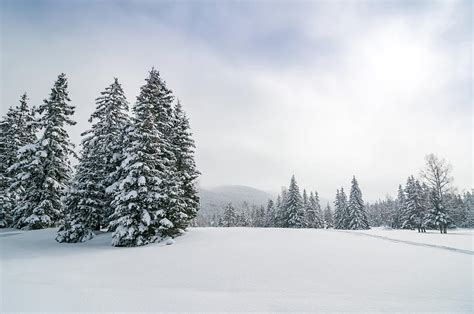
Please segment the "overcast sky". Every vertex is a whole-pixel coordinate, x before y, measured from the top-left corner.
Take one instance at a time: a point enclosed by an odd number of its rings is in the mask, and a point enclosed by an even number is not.
[[[352,174],[358,178],[365,198],[371,200],[395,193],[399,183],[404,183],[409,174],[418,174],[427,153],[435,153],[451,161],[456,185],[461,191],[472,187],[472,169],[473,7],[470,2],[442,1],[358,1],[329,2],[261,1],[234,2],[226,1],[159,2],[155,1],[9,1],[1,0],[1,114],[17,102],[21,93],[27,91],[33,104],[39,104],[49,93],[54,80],[61,71],[69,77],[70,96],[76,108],[75,120],[79,123],[71,131],[72,140],[79,144],[81,131],[89,127],[87,120],[94,109],[94,98],[118,76],[130,102],[134,103],[140,87],[152,66],[156,67],[188,112],[197,145],[197,164],[202,173],[200,184],[205,187],[227,184],[242,184],[274,192],[287,183],[294,172],[301,187],[318,190],[323,197],[332,198],[341,185],[348,189]]]

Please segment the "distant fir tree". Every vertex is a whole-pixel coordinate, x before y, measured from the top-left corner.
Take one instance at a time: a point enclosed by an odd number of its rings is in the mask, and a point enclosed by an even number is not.
[[[425,205],[424,199],[423,198],[424,192],[421,185],[419,181],[412,178],[412,186],[407,196],[407,206],[414,209],[414,220],[415,226],[418,230],[418,232],[426,232],[426,228],[428,223],[428,217],[427,213],[428,209]]]
[[[406,199],[404,190],[400,184],[398,188],[398,193],[396,203],[396,210],[393,216],[392,221],[392,227],[395,228],[402,228],[403,218],[403,214],[405,209],[406,203]]]
[[[449,193],[447,196],[447,200],[449,211],[449,215],[451,219],[452,223],[451,227],[467,227],[468,209],[466,205],[463,201],[462,195],[454,193]]]
[[[349,207],[349,202],[346,194],[344,190],[345,189],[341,187],[340,192],[340,200],[342,211],[342,221],[343,229],[350,229],[351,217]]]
[[[194,152],[195,146],[190,129],[189,121],[185,113],[182,109],[181,103],[178,100],[173,112],[173,124],[172,141],[174,153],[176,161],[177,175],[179,182],[180,197],[184,200],[184,213],[186,216],[184,220],[182,220],[178,227],[182,229],[185,229],[191,220],[195,218],[199,209],[199,200],[198,191],[196,185],[196,180],[201,173],[197,170],[194,158]]]
[[[122,162],[118,171],[120,178],[109,190],[113,195],[112,206],[115,210],[111,218],[110,227],[113,231],[112,240],[112,246],[140,246],[156,241],[161,235],[161,227],[168,229],[174,228],[172,222],[166,219],[166,208],[162,207],[162,195],[163,191],[161,187],[164,167],[159,156],[161,156],[161,142],[163,138],[162,133],[158,130],[155,112],[155,104],[157,100],[149,95],[157,88],[148,78],[146,84],[141,88],[141,92],[133,109],[134,114],[131,125],[124,132],[122,145],[124,148]]]
[[[341,189],[336,191],[336,198],[334,203],[335,207],[334,220],[334,225],[335,229],[349,229],[349,227],[350,217],[348,208],[347,197],[345,193],[343,188],[341,186]]]
[[[287,190],[286,188],[282,188],[281,193],[277,198],[276,208],[275,219],[275,227],[286,227],[287,215],[287,211],[286,207],[287,201]]]
[[[69,156],[75,154],[73,150],[74,146],[70,141],[65,128],[76,123],[70,118],[74,113],[74,106],[69,104],[70,100],[67,89],[67,80],[65,74],[60,74],[53,87],[50,95],[39,108],[38,112],[42,115],[39,121],[42,131],[42,136],[33,144],[23,146],[19,151],[17,163],[11,169],[18,172],[16,176],[19,180],[15,185],[23,184],[25,190],[14,210],[14,227],[25,229],[40,229],[55,226],[63,216],[63,205],[61,199],[72,172]]]
[[[334,204],[335,209],[333,217],[334,221],[334,228],[337,229],[344,229],[343,220],[343,210],[341,202],[340,192],[337,188]]]
[[[225,208],[224,211],[222,222],[222,226],[227,227],[234,227],[236,226],[238,222],[237,220],[238,218],[235,209],[232,204],[233,203],[228,203]]]
[[[265,227],[275,227],[276,214],[275,207],[273,200],[269,199],[266,206],[265,223]]]
[[[299,187],[298,186],[294,174],[291,179],[287,194],[285,207],[287,220],[286,221],[285,227],[294,228],[305,228],[305,219],[302,196],[299,191]]]
[[[405,198],[404,200],[401,217],[401,229],[414,229],[416,224],[415,222],[416,208],[419,204],[418,199],[416,204],[413,202],[414,194],[418,192],[415,187],[415,180],[413,176],[409,176],[406,183],[404,191]],[[420,196],[416,195],[417,198]]]
[[[352,180],[352,185],[349,199],[348,208],[349,215],[350,219],[348,228],[352,230],[369,229],[369,227],[366,210],[365,209],[364,203],[362,199],[362,194],[355,176],[354,176]]]
[[[309,228],[322,228],[324,227],[324,223],[320,206],[319,199],[317,192],[313,193],[312,191],[307,202],[306,217],[306,226]]]
[[[19,149],[25,145],[31,144],[37,141],[36,135],[37,127],[35,120],[35,109],[29,107],[27,103],[28,99],[26,93],[21,96],[19,106],[11,107],[0,121],[0,228],[9,226],[12,222],[12,211],[15,204],[19,199],[24,190],[23,182],[19,181],[17,177],[19,170],[11,168],[17,161],[17,153]]]
[[[333,228],[334,224],[333,215],[331,211],[331,209],[329,203],[327,203],[327,205],[324,211],[324,226],[326,229],[331,228]]]
[[[474,190],[472,190],[464,193],[463,197],[463,201],[467,209],[467,218],[466,227],[470,227],[470,228],[474,227]]]
[[[122,88],[116,78],[113,83],[102,92],[100,97],[96,99],[97,106],[89,121],[94,122],[91,129],[83,133],[84,138],[82,142],[83,147],[81,156],[73,182],[66,196],[66,213],[64,224],[60,227],[56,241],[61,242],[84,242],[94,237],[94,232],[107,225],[112,214],[112,195],[106,192],[106,188],[112,185],[115,174],[120,165],[120,157],[122,153],[121,138],[123,131],[129,125],[128,104]]]

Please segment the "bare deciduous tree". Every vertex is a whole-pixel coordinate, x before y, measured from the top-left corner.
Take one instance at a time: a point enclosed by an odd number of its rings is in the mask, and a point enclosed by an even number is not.
[[[446,196],[452,189],[451,184],[453,180],[451,173],[452,167],[444,158],[438,158],[435,154],[430,154],[425,157],[426,163],[426,167],[421,172],[421,176],[430,190],[430,198],[431,202],[430,217],[431,222],[439,227],[441,233],[446,233],[447,226],[449,218],[446,208],[446,201],[445,203]]]

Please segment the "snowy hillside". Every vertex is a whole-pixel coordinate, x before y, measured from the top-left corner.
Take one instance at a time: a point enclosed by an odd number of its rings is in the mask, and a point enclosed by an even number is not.
[[[84,244],[60,244],[55,241],[55,229],[26,232],[10,229],[0,231],[1,311],[204,311],[365,311],[386,312],[401,311],[456,312],[473,313],[473,287],[472,266],[473,260],[472,231],[460,230],[441,235],[433,231],[422,235],[412,231],[388,230],[344,231],[304,229],[212,228],[194,228],[171,245],[156,244],[134,248],[118,248],[110,246],[111,234],[102,234]]]
[[[255,188],[241,185],[227,185],[206,189],[201,189],[199,192],[201,208],[201,214],[211,214],[217,212],[221,212],[226,205],[230,202],[239,208],[243,202],[247,202],[250,205],[265,205],[268,200],[275,198],[271,194]]]

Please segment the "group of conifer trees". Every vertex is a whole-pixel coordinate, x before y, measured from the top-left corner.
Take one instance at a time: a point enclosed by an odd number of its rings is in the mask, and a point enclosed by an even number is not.
[[[343,189],[338,190],[335,205],[335,212],[333,216],[329,203],[322,211],[318,192],[310,192],[309,196],[305,189],[302,194],[294,176],[292,176],[289,187],[283,188],[281,194],[277,197],[276,201],[269,200],[266,207],[262,206],[256,207],[249,213],[244,210],[238,211],[230,202],[225,208],[222,214],[213,216],[209,225],[216,226],[232,227],[237,226],[295,228],[327,228],[348,229],[368,229],[369,227],[365,205],[362,199],[362,194],[358,185],[357,181],[354,176],[352,182],[352,186],[349,201],[347,200]]]
[[[372,204],[366,204],[371,224],[375,226],[387,226],[399,229],[416,229],[420,232],[426,232],[426,229],[439,229],[441,233],[447,233],[447,228],[460,227],[474,227],[474,193],[468,191],[461,195],[452,186],[451,167],[446,160],[440,158],[430,153],[426,158],[426,167],[421,172],[419,180],[410,174],[405,185],[399,185],[397,198],[388,197],[384,200],[380,200]]]
[[[174,96],[156,70],[152,68],[132,109],[133,114],[129,116],[129,104],[117,79],[103,91],[96,101],[96,108],[90,118],[91,128],[83,133],[79,162],[74,172],[69,158],[76,155],[65,127],[76,124],[72,119],[75,110],[68,95],[68,83],[65,74],[59,74],[48,98],[37,108],[29,108],[26,94],[21,97],[19,106],[11,107],[0,122],[0,227],[12,227],[24,229],[38,229],[60,226],[56,240],[60,242],[83,242],[92,238],[98,230],[113,231],[112,246],[135,246],[144,245],[168,237],[174,237],[182,233],[196,215],[199,208],[199,200],[196,183],[199,174],[194,161],[194,145],[188,119],[179,101],[175,102]]]

